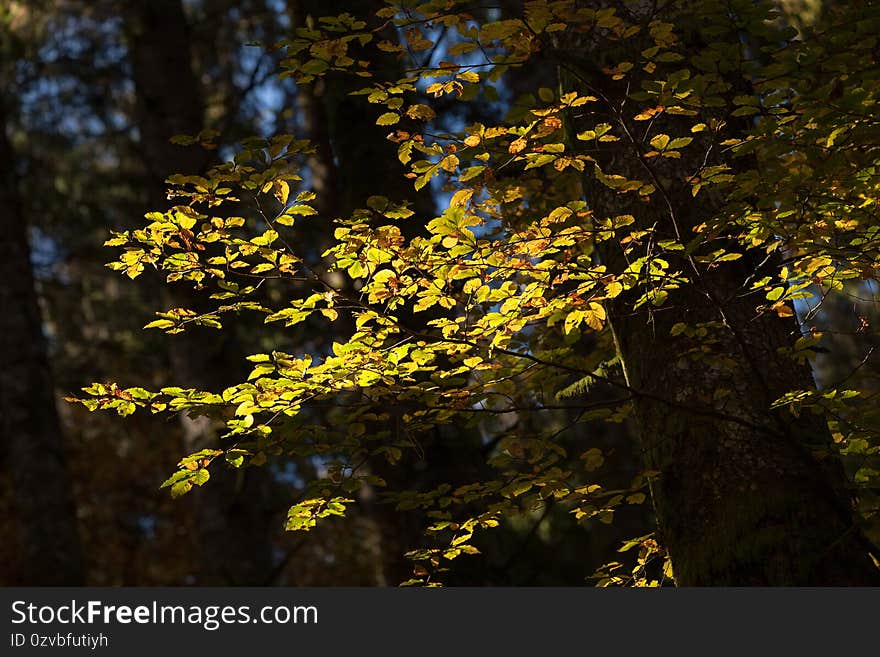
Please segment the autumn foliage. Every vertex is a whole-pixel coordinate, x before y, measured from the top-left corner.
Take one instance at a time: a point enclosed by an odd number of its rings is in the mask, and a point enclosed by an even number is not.
[[[149,212],[141,228],[115,233],[106,243],[119,254],[109,267],[130,278],[160,273],[171,286],[194,286],[211,304],[210,308],[164,308],[145,325],[172,335],[200,325],[221,331],[248,314],[266,324],[268,348],[251,356],[247,379],[223,389],[143,388],[96,382],[79,401],[93,411],[205,414],[222,429],[217,445],[185,456],[164,484],[174,497],[204,485],[219,468],[255,468],[292,455],[321,463],[301,500],[292,500],[286,529],[301,532],[345,514],[366,486],[399,515],[417,511],[425,526],[420,543],[409,546],[413,584],[440,584],[460,556],[478,553],[479,536],[515,519],[562,507],[582,524],[611,523],[628,506],[653,504],[659,527],[611,552],[596,578],[602,585],[866,583],[877,580],[878,443],[875,381],[858,374],[815,384],[808,371],[825,337],[817,321],[826,298],[875,295],[880,255],[877,40],[880,10],[867,2],[833,6],[817,25],[793,28],[772,2],[739,1],[615,3],[532,0],[520,15],[492,15],[455,0],[391,3],[374,14],[314,18],[272,48],[285,52],[282,72],[300,87],[344,79],[360,109],[387,130],[387,148],[371,157],[396,160],[413,193],[408,199],[378,189],[347,216],[323,215],[304,163],[315,146],[291,134],[245,140],[229,160],[204,172],[182,172],[168,180],[173,207]],[[609,446],[599,440],[573,451],[563,436],[574,427],[608,422],[629,427],[644,459],[623,481],[606,475]],[[433,460],[421,443],[440,426],[480,436],[458,472],[443,466],[414,486],[393,474]],[[324,339],[288,354],[283,333],[300,325]],[[439,201],[438,212],[427,216],[414,199],[430,190]],[[212,147],[210,134],[177,137],[190,148]],[[309,237],[317,231],[327,237],[320,249]]]

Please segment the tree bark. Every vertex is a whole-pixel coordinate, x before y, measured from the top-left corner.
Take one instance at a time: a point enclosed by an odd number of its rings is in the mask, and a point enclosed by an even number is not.
[[[672,557],[677,583],[684,585],[844,585],[879,583],[880,573],[869,558],[871,547],[857,524],[840,460],[831,454],[832,441],[825,417],[806,413],[797,418],[787,410],[771,410],[772,403],[789,391],[815,389],[809,366],[798,363],[780,350],[789,349],[800,332],[794,317],[782,318],[771,312],[757,315],[752,295],[743,295],[746,280],[761,265],[752,253],[710,271],[676,252],[663,254],[672,271],[681,271],[690,281],[670,293],[662,308],[633,311],[634,295],[622,295],[607,309],[628,384],[632,390],[647,468],[657,472],[651,488],[661,536]],[[691,198],[687,189],[666,188],[672,212],[659,197],[648,208],[594,187],[588,197],[598,216],[635,215],[638,228],[657,227],[659,239],[692,234],[693,227],[709,219],[719,204]],[[625,269],[619,245],[613,241],[600,249],[611,272]],[[673,325],[681,321],[691,327],[707,325],[706,336],[671,335]],[[672,164],[659,175],[665,180],[685,179],[679,164]],[[646,175],[636,160],[629,171],[624,164],[613,170],[634,177]]]
[[[743,294],[747,280],[761,265],[754,253],[709,270],[677,252],[666,252],[671,271],[680,271],[689,281],[671,292],[663,307],[633,310],[634,295],[623,294],[609,306],[609,317],[634,404],[647,468],[656,472],[651,488],[662,541],[669,548],[678,585],[851,585],[880,583],[880,573],[868,555],[873,549],[857,524],[842,465],[831,453],[832,439],[825,418],[811,413],[795,416],[785,409],[771,410],[772,403],[789,391],[815,389],[809,366],[784,354],[800,333],[795,318],[756,313],[754,297]],[[636,229],[656,227],[658,240],[693,234],[692,228],[711,218],[721,202],[692,199],[686,185],[670,186],[662,192],[669,199],[654,198],[649,207],[592,183],[587,196],[596,214],[606,218],[629,213],[637,218]],[[609,158],[608,169],[636,179],[647,174],[634,154],[626,165],[617,153]],[[615,272],[625,268],[619,244],[614,239],[600,248],[602,260]],[[664,163],[657,180],[683,180],[689,163]],[[705,336],[671,335],[672,327],[678,322],[708,328]]]
[[[27,230],[15,173],[15,157],[7,133],[6,109],[0,98],[0,208],[0,328],[0,434],[3,440],[5,468],[11,477],[16,515],[22,530],[20,537],[22,556],[18,585],[84,585],[85,571],[78,533],[76,507],[66,459],[40,311],[31,264]]]
[[[758,315],[753,295],[743,294],[763,266],[769,274],[776,262],[761,262],[752,250],[736,261],[706,267],[681,251],[663,251],[670,270],[687,279],[658,309],[647,305],[634,311],[633,302],[653,283],[642,279],[637,294],[623,294],[609,304],[608,315],[634,402],[647,469],[654,471],[652,494],[662,542],[669,549],[678,585],[880,585],[880,572],[869,555],[878,553],[859,527],[840,459],[832,455],[832,439],[824,416],[771,409],[773,402],[789,391],[815,389],[810,368],[783,353],[801,333],[795,318],[767,312]],[[597,219],[629,214],[637,219],[633,229],[654,232],[636,257],[651,254],[651,246],[666,238],[686,243],[694,237],[694,228],[716,217],[725,200],[705,190],[694,200],[687,177],[699,169],[709,146],[698,139],[679,159],[644,158],[634,132],[645,125],[632,123],[633,108],[627,104],[627,116],[620,112],[629,89],[639,89],[639,76],[617,85],[600,69],[616,55],[569,43],[569,53],[557,56],[575,67],[562,75],[585,95],[600,89],[620,141],[600,149],[597,158],[604,172],[652,182],[657,188],[647,204],[634,193],[619,193],[585,175],[585,198]],[[610,273],[623,272],[628,263],[618,238],[598,244],[599,257]],[[664,115],[651,122],[652,133],[689,134],[692,122]],[[693,327],[703,324],[707,332],[704,336],[671,335],[672,326],[681,322]],[[728,116],[730,137],[743,135],[750,123]],[[732,93],[749,93],[747,80],[731,72]],[[701,46],[699,25],[690,36],[695,53]],[[686,32],[682,17],[666,17]],[[708,246],[718,249],[723,235]]]
[[[766,316],[755,319],[754,308],[745,302],[725,304],[725,323],[711,352],[695,357],[693,340],[669,335],[676,321],[692,323],[718,321],[719,310],[694,290],[682,290],[673,303],[687,311],[655,312],[651,320],[619,309],[611,318],[629,385],[638,393],[634,402],[648,469],[656,471],[652,492],[663,542],[669,548],[678,585],[851,585],[880,583],[880,573],[869,558],[870,546],[855,521],[852,505],[846,494],[841,464],[832,456],[816,457],[830,447],[831,439],[825,418],[807,413],[798,418],[785,411],[770,411],[771,402],[789,390],[814,388],[809,370],[777,351],[792,343],[793,322]],[[711,281],[716,293],[734,281]]]

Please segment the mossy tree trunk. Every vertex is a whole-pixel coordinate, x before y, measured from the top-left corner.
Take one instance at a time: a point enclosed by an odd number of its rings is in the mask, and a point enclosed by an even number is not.
[[[791,346],[794,321],[765,316],[756,319],[753,306],[746,301],[725,304],[726,327],[720,328],[711,352],[694,351],[695,343],[687,335],[670,336],[671,326],[680,321],[691,323],[718,321],[719,309],[696,290],[682,290],[669,310],[654,313],[652,317],[623,312],[611,316],[629,385],[637,392],[634,403],[648,469],[656,471],[652,491],[662,539],[670,552],[679,585],[851,585],[880,583],[880,573],[869,557],[870,546],[857,526],[839,460],[829,454],[831,437],[824,417],[808,412],[797,418],[787,410],[769,410],[773,400],[790,390],[814,387],[808,366],[797,364],[778,350]],[[708,280],[716,294],[737,280]],[[677,307],[688,307],[688,313],[679,314]]]
[[[677,271],[679,284],[657,308],[648,303],[633,310],[638,295],[665,282],[643,273],[638,292],[619,296],[606,308],[633,401],[647,469],[653,471],[652,494],[662,542],[669,549],[678,585],[880,585],[880,571],[869,555],[879,554],[858,525],[842,464],[833,452],[831,434],[824,416],[771,408],[788,391],[815,389],[809,364],[792,358],[791,349],[801,330],[793,313],[757,312],[762,300],[748,293],[750,283],[779,264],[771,255],[751,249],[738,260],[709,266],[697,257],[737,243],[719,233],[692,252],[664,250],[668,276]],[[584,196],[597,220],[632,214],[636,222],[625,230],[643,231],[639,248],[626,256],[620,240],[625,234],[599,244],[597,256],[610,272],[623,272],[633,258],[657,256],[657,244],[666,239],[686,245],[699,234],[699,227],[724,212],[725,199],[704,190],[695,199],[688,178],[703,165],[719,163],[705,133],[695,134],[694,143],[680,158],[649,157],[645,134],[690,135],[695,119],[660,114],[648,124],[635,121],[631,91],[641,88],[639,74],[617,83],[601,69],[623,56],[588,44],[557,44],[554,56],[564,83],[586,95],[598,93],[617,140],[592,151],[603,171],[651,183],[657,188],[648,202],[636,193],[618,193],[589,174],[584,177]],[[691,40],[691,52],[700,52],[703,23],[688,27],[686,15],[665,16]],[[725,138],[742,137],[752,124],[749,120],[726,117]],[[750,93],[746,74],[736,71],[727,74],[730,94]],[[737,166],[750,167],[755,161],[744,158]],[[672,331],[681,322],[689,329]],[[737,34],[724,36],[737,43]]]

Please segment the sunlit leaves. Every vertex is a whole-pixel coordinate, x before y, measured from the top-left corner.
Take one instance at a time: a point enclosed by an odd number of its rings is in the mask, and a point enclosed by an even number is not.
[[[548,400],[575,404],[597,385],[621,395],[603,407],[577,410],[579,421],[624,422],[638,394],[612,366],[615,318],[659,330],[653,339],[673,341],[684,356],[718,371],[734,371],[739,355],[718,347],[729,333],[724,304],[744,304],[750,315],[796,319],[806,303],[831,290],[877,281],[879,249],[877,79],[849,50],[872,62],[871,38],[838,24],[823,42],[795,39],[768,18],[761,3],[740,3],[735,27],[726,9],[700,3],[666,8],[645,20],[632,20],[628,11],[538,0],[527,3],[524,16],[485,22],[447,2],[385,7],[378,13],[394,36],[379,40],[359,16],[324,17],[285,40],[284,73],[303,85],[329,74],[361,78],[350,98],[387,130],[388,150],[369,155],[390,160],[419,194],[440,192],[441,208],[375,188],[346,216],[330,216],[296,171],[315,150],[291,135],[245,140],[230,162],[200,175],[172,176],[172,195],[179,206],[148,214],[142,227],[113,233],[106,244],[118,250],[111,268],[133,278],[158,270],[169,282],[193,284],[218,304],[207,312],[176,308],[159,313],[146,326],[174,333],[196,325],[219,328],[242,312],[254,312],[266,324],[265,353],[251,355],[248,379],[217,393],[168,387],[156,392],[95,383],[79,401],[91,410],[209,413],[225,429],[223,450],[187,461],[165,484],[175,496],[207,481],[209,467],[246,467],[283,454],[312,458],[327,468],[288,515],[287,529],[307,530],[328,516],[341,516],[369,475],[357,468],[373,457],[395,468],[420,455],[420,433],[438,426],[478,426],[492,447],[484,463],[497,475],[469,483],[388,492],[397,509],[431,513],[430,546],[409,553],[418,565],[410,584],[434,583],[450,561],[477,552],[471,542],[478,532],[542,509],[549,499],[565,507],[579,523],[611,523],[618,507],[646,502],[646,477],[618,490],[598,484],[608,453],[593,445],[568,455],[553,432]],[[839,389],[830,398],[799,390],[779,398],[775,408],[833,417],[839,450],[862,457],[873,457],[877,439],[846,419],[858,416],[858,396]],[[644,535],[621,548],[638,561],[633,569],[616,562],[602,569],[600,583],[658,585],[673,575],[661,545]],[[501,117],[489,118],[475,103],[494,103],[510,71],[529,68],[534,57],[554,63],[559,80],[542,79]],[[332,339],[301,354],[287,354],[273,347],[300,331],[313,335],[332,325]],[[793,324],[791,347],[782,354],[802,363],[815,358],[821,334],[801,334]],[[299,240],[307,221],[325,229],[321,252]],[[400,79],[383,79],[382,58],[399,57],[406,70]],[[741,39],[743,30],[758,30],[774,47],[755,51]],[[550,420],[527,436],[514,427],[540,414]],[[706,45],[682,45],[693,24],[705,31]],[[333,421],[315,427],[313,410],[333,408]],[[737,282],[714,294],[711,285],[731,272]],[[859,470],[858,485],[877,481],[867,465]],[[698,319],[707,306],[719,315],[717,322]],[[461,116],[480,116],[480,122],[462,126]],[[436,27],[452,35],[438,46]],[[717,401],[730,391],[712,390],[708,399]],[[599,51],[603,62],[578,60]]]
[[[313,528],[319,519],[334,516],[344,517],[346,505],[354,501],[351,499],[337,496],[326,500],[319,498],[305,500],[289,508],[285,529],[292,531],[307,531]]]
[[[564,331],[566,334],[571,333],[577,330],[582,322],[594,330],[601,330],[606,318],[606,313],[601,304],[595,303],[591,303],[584,309],[573,310],[566,315],[564,323]]]
[[[376,125],[384,126],[396,124],[400,119],[400,115],[394,112],[387,112],[378,117],[376,121]]]

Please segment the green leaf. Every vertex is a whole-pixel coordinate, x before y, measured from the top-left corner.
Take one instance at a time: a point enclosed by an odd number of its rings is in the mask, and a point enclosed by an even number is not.
[[[376,121],[376,125],[384,126],[396,124],[400,119],[400,115],[395,112],[388,112],[379,116],[379,117]]]
[[[462,183],[470,180],[476,177],[482,173],[487,167],[480,165],[478,166],[473,166],[466,169],[459,175],[459,179]]]
[[[662,151],[666,149],[670,142],[670,137],[665,134],[660,134],[653,137],[650,141],[650,145],[656,149]]]
[[[316,215],[317,211],[310,206],[301,204],[299,205],[295,205],[285,210],[285,214],[304,216]]]
[[[200,468],[194,472],[191,480],[194,485],[201,486],[208,481],[210,477],[210,472],[205,468]]]
[[[173,321],[168,319],[158,319],[160,320],[155,320],[149,323],[143,327],[144,329],[157,328],[164,329],[173,327],[177,324]]]

